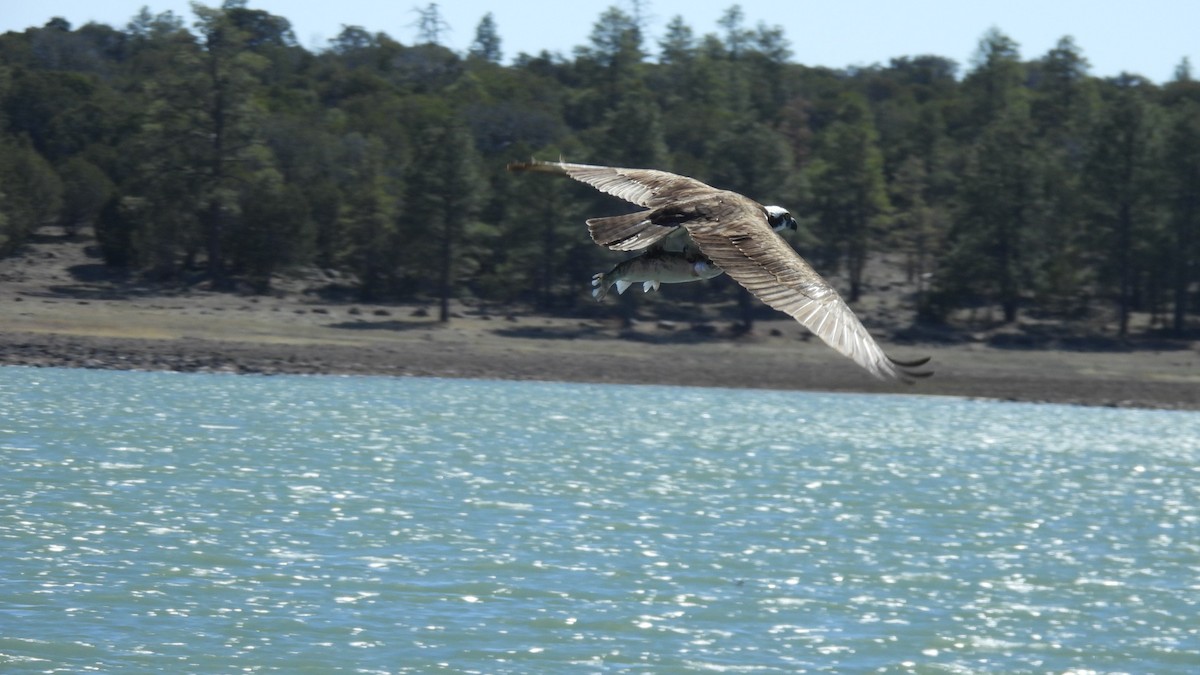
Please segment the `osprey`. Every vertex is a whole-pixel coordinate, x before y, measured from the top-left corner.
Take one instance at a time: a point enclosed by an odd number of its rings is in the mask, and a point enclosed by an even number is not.
[[[597,244],[616,251],[658,251],[670,235],[687,237],[686,250],[692,247],[766,304],[796,319],[831,347],[857,363],[879,379],[894,378],[910,381],[933,373],[911,370],[928,362],[928,357],[910,362],[898,361],[885,354],[841,297],[775,230],[795,226],[795,219],[781,206],[764,206],[738,193],[717,189],[695,179],[657,170],[621,168],[559,162],[510,162],[508,170],[564,174],[598,190],[647,209],[635,213],[586,220],[589,232]]]

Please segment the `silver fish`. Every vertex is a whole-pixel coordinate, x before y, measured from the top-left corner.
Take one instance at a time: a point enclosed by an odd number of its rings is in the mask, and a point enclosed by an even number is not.
[[[720,275],[724,272],[704,255],[690,240],[685,230],[680,229],[662,238],[643,255],[626,260],[607,273],[593,275],[593,297],[598,301],[606,297],[609,286],[616,285],[619,294],[623,293],[632,283],[642,282],[644,292],[658,289],[661,283],[682,283],[709,279]],[[796,221],[779,207],[767,207],[772,227],[776,232],[797,228]],[[777,218],[773,209],[777,209],[783,214]]]
[[[706,258],[693,252],[680,252],[657,250],[650,253],[632,258],[620,263],[607,273],[598,273],[592,277],[592,295],[598,301],[603,300],[612,285],[620,295],[634,283],[642,283],[644,293],[658,289],[661,283],[681,283],[713,278],[724,272]]]

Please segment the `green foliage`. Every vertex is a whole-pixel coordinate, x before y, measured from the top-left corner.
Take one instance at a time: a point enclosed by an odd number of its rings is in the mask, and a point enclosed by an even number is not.
[[[80,228],[95,222],[101,210],[111,197],[115,190],[115,186],[109,177],[99,167],[78,155],[66,161],[58,171],[63,188],[63,200],[59,216],[60,223],[69,234],[75,234]]]
[[[1168,170],[1168,179],[1164,187],[1166,204],[1169,212],[1165,263],[1170,272],[1173,308],[1171,326],[1176,333],[1184,333],[1187,309],[1198,307],[1188,293],[1193,283],[1200,279],[1200,212],[1200,97],[1182,99],[1168,111],[1170,118],[1165,146],[1164,161]],[[1178,82],[1187,83],[1182,77]]]
[[[958,221],[950,233],[949,268],[954,275],[945,275],[941,281],[943,294],[966,293],[965,299],[1000,304],[1006,322],[1015,321],[1022,300],[1029,288],[1029,255],[1034,246],[1031,235],[1040,207],[1040,164],[1031,147],[1027,107],[1012,104],[999,118],[988,124],[971,150],[962,183]]]
[[[883,171],[883,158],[876,141],[876,134],[866,103],[861,97],[852,94],[845,97],[835,122],[829,126],[818,145],[815,159],[809,167],[819,234],[824,241],[830,260],[845,260],[850,281],[850,302],[857,301],[861,294],[864,269],[871,242],[879,238],[891,208],[888,199]]]
[[[413,160],[406,174],[406,203],[399,234],[404,244],[403,258],[412,285],[417,288],[432,287],[440,301],[440,320],[449,320],[448,304],[460,276],[474,270],[474,261],[464,256],[466,234],[482,206],[483,190],[476,153],[466,129],[454,119],[440,116],[419,128]]]
[[[340,182],[341,194],[336,225],[336,264],[345,267],[358,277],[361,295],[366,301],[386,297],[389,286],[395,283],[395,264],[397,241],[397,216],[401,206],[400,185],[396,177],[389,175],[386,148],[379,139],[352,133],[343,138],[339,160],[341,168]]]
[[[1127,334],[1130,314],[1139,303],[1139,287],[1147,281],[1146,275],[1156,268],[1151,263],[1159,202],[1157,192],[1160,185],[1155,164],[1158,124],[1153,111],[1142,92],[1148,84],[1136,77],[1124,76],[1106,85],[1103,94],[1107,103],[1092,137],[1092,149],[1086,169],[1092,234],[1104,255],[1099,267],[1101,285],[1100,290],[1114,300],[1118,309],[1118,333],[1123,336]]]
[[[468,53],[470,57],[495,64],[499,64],[503,57],[501,46],[501,39],[492,13],[488,12],[481,20],[476,29],[476,36]]]
[[[784,31],[752,20],[735,4],[709,32],[698,33],[681,17],[671,18],[657,44],[647,43],[645,2],[606,9],[571,57],[522,54],[505,66],[495,17],[483,16],[465,55],[439,45],[447,27],[435,3],[418,8],[416,45],[349,25],[322,51],[299,47],[287,20],[236,0],[216,6],[193,4],[191,19],[142,9],[123,29],[53,20],[43,27],[0,35],[0,254],[13,253],[44,224],[94,230],[106,260],[157,278],[229,288],[238,281],[262,292],[288,266],[335,268],[364,299],[440,299],[470,296],[569,311],[587,302],[588,279],[618,258],[590,243],[581,221],[630,208],[571,182],[509,175],[504,163],[533,156],[673,170],[789,208],[802,222],[803,249],[824,272],[845,271],[851,301],[869,292],[867,258],[886,250],[903,258],[916,291],[910,309],[922,319],[957,318],[967,309],[1013,321],[1025,313],[1078,316],[1116,310],[1119,330],[1127,332],[1130,312],[1144,310],[1162,317],[1159,325],[1184,334],[1200,308],[1200,88],[1185,60],[1174,81],[1160,87],[1132,76],[1103,80],[1090,76],[1084,51],[1068,37],[1042,56],[1023,61],[1016,42],[996,29],[986,32],[962,79],[955,62],[932,54],[895,58],[887,66],[834,70],[794,64]],[[734,298],[737,286],[718,282],[671,290],[686,299]]]
[[[22,244],[41,226],[55,224],[63,203],[63,183],[49,162],[27,143],[13,142],[0,142],[0,211],[5,221],[0,230],[0,253],[12,252]]]

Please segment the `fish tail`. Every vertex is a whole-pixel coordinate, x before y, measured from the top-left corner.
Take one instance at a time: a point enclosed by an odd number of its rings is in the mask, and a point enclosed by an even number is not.
[[[608,289],[611,284],[605,273],[596,273],[592,279],[592,297],[598,302],[603,300],[608,293]]]
[[[597,302],[603,300],[606,296],[610,287],[614,285],[619,295],[624,293],[633,283],[625,278],[628,271],[628,260],[618,265],[606,273],[598,273],[593,276],[592,283],[593,288],[592,293]]]

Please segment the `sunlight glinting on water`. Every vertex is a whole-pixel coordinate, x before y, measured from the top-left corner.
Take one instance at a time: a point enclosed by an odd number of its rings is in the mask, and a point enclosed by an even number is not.
[[[0,368],[0,449],[7,463],[0,488],[0,552],[7,563],[0,602],[0,666],[33,672],[157,670],[401,673],[695,670],[723,672],[1190,672],[1200,661],[1200,536],[1200,415],[910,397],[382,378],[250,377]]]

